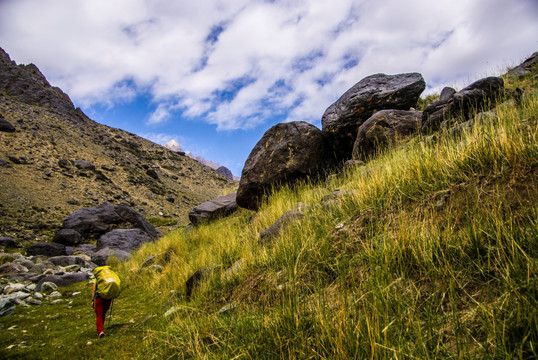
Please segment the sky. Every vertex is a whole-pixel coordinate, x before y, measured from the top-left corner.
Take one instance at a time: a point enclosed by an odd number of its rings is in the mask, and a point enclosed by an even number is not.
[[[323,112],[348,89],[363,78],[376,73],[395,74],[409,72],[421,72],[427,85],[424,95],[440,91],[445,85],[460,89],[478,79],[503,73],[507,67],[519,64],[538,49],[538,0],[195,0],[0,0],[0,46],[19,64],[35,63],[51,84],[61,88],[91,118],[100,123],[129,131],[162,145],[173,138],[186,151],[227,167],[238,176],[250,152],[266,130],[277,123],[291,121],[306,121],[320,128]]]

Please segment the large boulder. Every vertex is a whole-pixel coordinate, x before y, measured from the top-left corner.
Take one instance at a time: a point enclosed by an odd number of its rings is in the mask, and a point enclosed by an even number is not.
[[[353,159],[366,160],[377,151],[399,139],[410,135],[420,130],[421,126],[422,112],[418,111],[392,110],[383,110],[376,113],[360,126],[358,131],[357,138],[354,144],[353,151]]]
[[[79,244],[83,241],[82,237],[79,232],[73,229],[62,229],[53,237],[53,242],[56,243],[62,244],[68,246],[74,246]]]
[[[207,222],[221,217],[226,216],[236,211],[238,207],[236,201],[236,193],[232,193],[227,195],[218,197],[212,200],[206,202],[196,207],[189,212],[189,219],[193,225],[197,225],[202,222]]]
[[[108,248],[131,252],[136,249],[140,247],[144,243],[152,241],[152,239],[148,234],[143,231],[139,229],[116,229],[101,236],[97,242],[97,250],[100,250],[104,248]]]
[[[322,117],[322,131],[329,135],[339,161],[351,159],[353,146],[359,126],[377,111],[385,109],[408,110],[416,105],[418,98],[425,88],[425,81],[420,73],[408,73],[395,75],[376,74],[364,78],[343,94],[336,102],[329,106]]]
[[[43,255],[48,257],[66,255],[66,249],[65,245],[54,243],[37,243],[32,245],[28,248],[26,252],[28,256]]]
[[[504,94],[504,83],[502,78],[498,77],[488,77],[475,82],[445,99],[433,103],[428,106],[423,113],[421,132],[428,133],[439,130],[443,122],[448,121],[455,123],[462,122],[471,118],[476,114],[480,112],[489,110],[495,106],[498,100],[502,98]]]
[[[334,160],[330,146],[324,134],[315,126],[305,122],[290,122],[276,125],[267,130],[255,146],[246,161],[243,169],[236,199],[238,205],[244,208],[255,210],[259,207],[263,195],[270,191],[272,187],[310,176],[317,176],[333,166]]]
[[[161,236],[161,233],[152,225],[148,222],[137,212],[125,204],[114,206],[107,202],[95,207],[86,208],[75,211],[64,220],[63,229],[71,229],[77,231],[85,239],[92,238],[96,238],[114,229],[121,228],[137,228],[147,233],[151,238],[155,239]]]

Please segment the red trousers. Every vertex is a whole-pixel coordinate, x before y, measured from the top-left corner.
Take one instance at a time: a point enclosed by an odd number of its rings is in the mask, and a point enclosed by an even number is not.
[[[96,297],[98,298],[95,298],[94,308],[96,315],[97,334],[99,334],[103,332],[106,315],[111,303],[111,300],[106,300],[100,297]]]

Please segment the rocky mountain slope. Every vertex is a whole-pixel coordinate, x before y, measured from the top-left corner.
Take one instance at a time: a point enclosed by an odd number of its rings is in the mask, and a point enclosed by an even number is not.
[[[23,245],[38,241],[48,241],[60,227],[63,220],[70,213],[83,207],[93,206],[107,201],[112,204],[127,203],[164,231],[166,227],[186,224],[188,211],[199,204],[214,197],[229,192],[235,184],[215,171],[190,158],[127,132],[99,124],[88,118],[79,108],[75,108],[67,95],[58,88],[51,86],[35,65],[18,65],[0,48],[0,120],[2,124],[0,134],[0,236],[13,237]]]

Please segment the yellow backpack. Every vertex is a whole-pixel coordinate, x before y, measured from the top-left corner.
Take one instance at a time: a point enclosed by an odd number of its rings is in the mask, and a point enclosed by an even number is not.
[[[96,290],[100,296],[104,299],[109,300],[113,299],[119,296],[120,292],[120,281],[119,277],[115,272],[111,270],[109,266],[102,266],[94,269],[93,272],[97,286]]]

